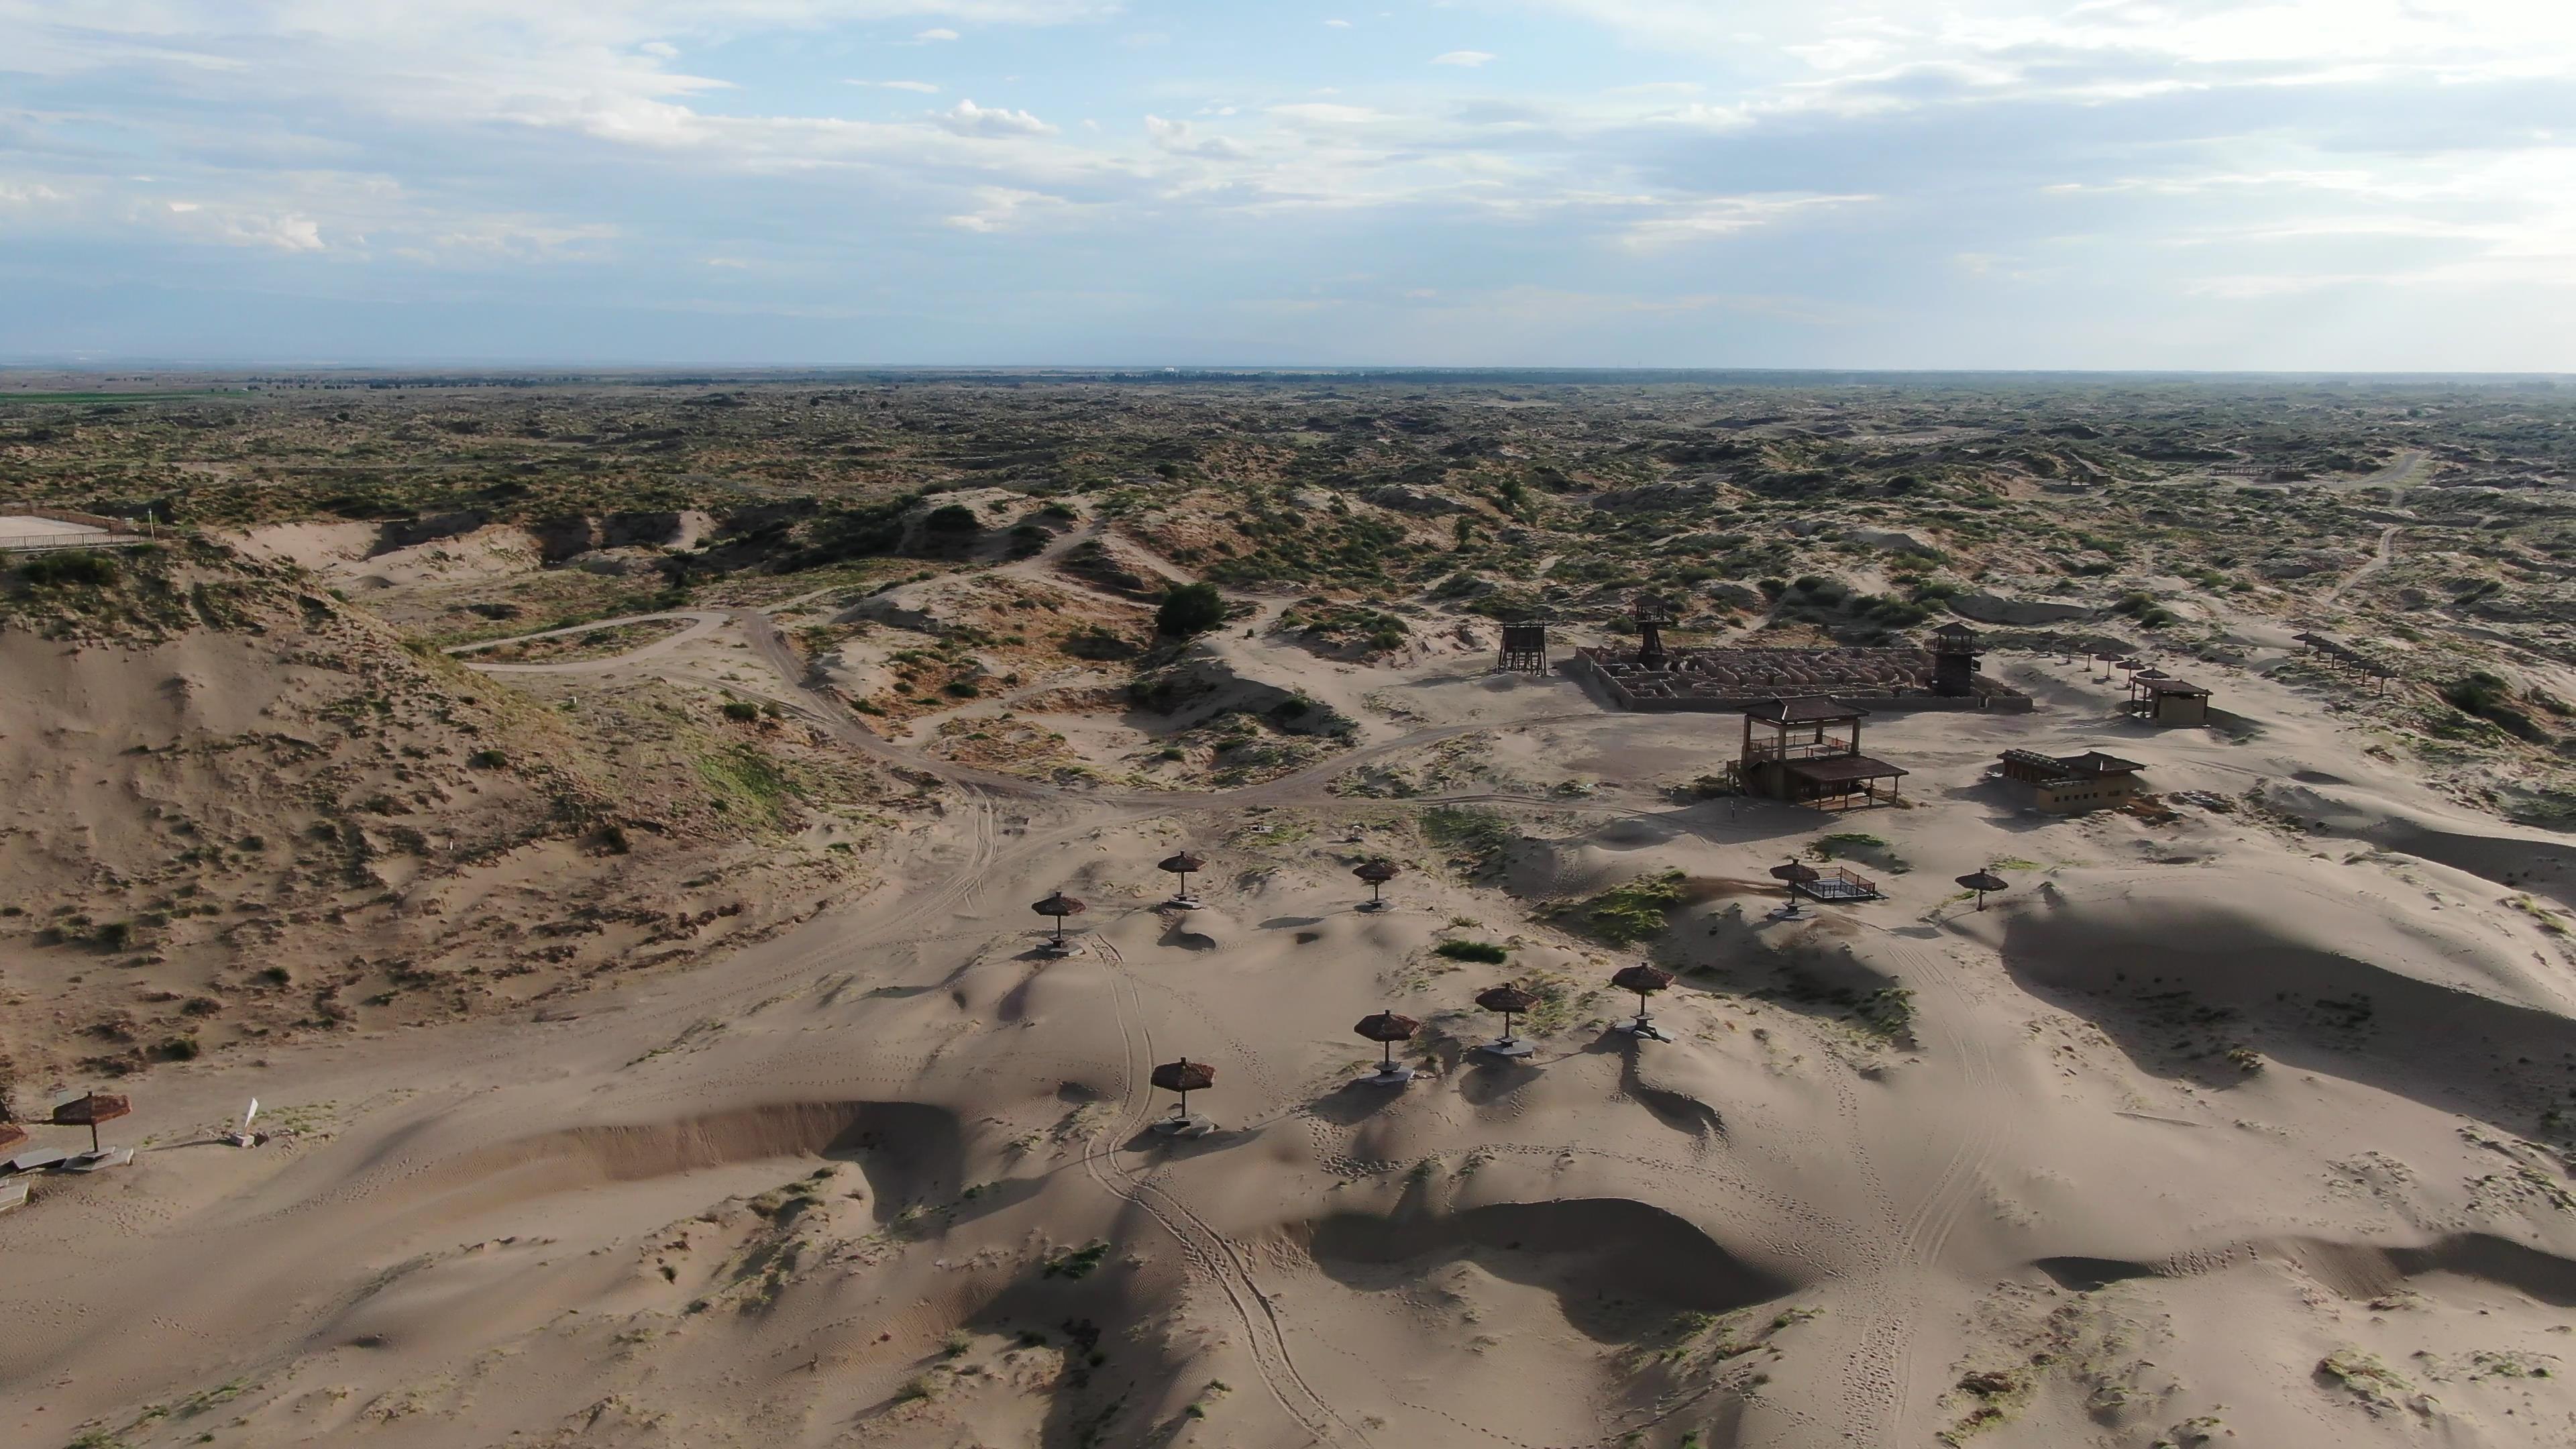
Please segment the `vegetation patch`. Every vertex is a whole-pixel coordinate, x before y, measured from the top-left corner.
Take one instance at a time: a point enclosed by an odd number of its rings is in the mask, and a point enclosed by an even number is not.
[[[1550,913],[1573,928],[1608,944],[1625,946],[1659,937],[1670,926],[1670,912],[1683,903],[1685,876],[1676,869],[1634,879],[1586,900],[1557,907]]]

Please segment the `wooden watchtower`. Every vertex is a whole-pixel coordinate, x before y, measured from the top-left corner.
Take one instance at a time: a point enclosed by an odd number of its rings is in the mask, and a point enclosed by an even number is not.
[[[1503,624],[1497,668],[1502,671],[1543,675],[1548,668],[1547,627],[1544,622],[1527,621]]]
[[[1640,639],[1637,662],[1641,668],[1652,671],[1663,671],[1669,667],[1670,657],[1661,637],[1662,628],[1674,622],[1675,616],[1670,606],[1656,594],[1640,593],[1632,604],[1633,617]]]
[[[1936,696],[1962,698],[1975,695],[1975,677],[1980,671],[1979,657],[1983,654],[1978,633],[1965,624],[1953,620],[1932,631],[1931,653],[1933,658],[1932,691]]]

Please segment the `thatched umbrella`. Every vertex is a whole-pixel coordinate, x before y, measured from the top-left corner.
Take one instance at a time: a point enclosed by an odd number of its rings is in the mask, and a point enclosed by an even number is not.
[[[1503,1034],[1489,1049],[1507,1051],[1521,1046],[1513,1031],[1514,1017],[1532,1011],[1540,1002],[1540,997],[1515,983],[1506,983],[1488,989],[1474,998],[1476,1004],[1483,1009],[1500,1013],[1504,1019]]]
[[[1956,884],[1976,892],[1976,909],[1982,911],[1984,894],[2009,889],[2010,882],[1995,873],[1990,866],[1979,871],[1957,877]]]
[[[1392,861],[1384,857],[1373,857],[1354,868],[1353,873],[1357,878],[1370,884],[1372,890],[1371,909],[1384,905],[1380,892],[1383,885],[1400,873],[1400,868]]]
[[[53,1125],[74,1126],[89,1126],[93,1141],[92,1154],[101,1151],[97,1128],[101,1123],[128,1115],[131,1111],[130,1100],[125,1095],[93,1093],[57,1101],[53,1108],[51,1118]]]
[[[1649,963],[1638,963],[1615,972],[1610,983],[1616,988],[1634,993],[1638,996],[1640,1009],[1634,1025],[1640,1035],[1651,1029],[1647,998],[1651,994],[1669,988],[1675,980],[1674,973]]]
[[[1183,1060],[1155,1066],[1149,1075],[1153,1086],[1179,1093],[1179,1102],[1174,1111],[1174,1118],[1187,1119],[1187,1097],[1190,1092],[1212,1088],[1217,1074],[1212,1065]]]
[[[1157,869],[1174,874],[1179,878],[1174,903],[1195,903],[1188,890],[1188,878],[1190,874],[1203,870],[1207,863],[1205,858],[1185,850],[1159,862]]]
[[[2113,667],[2120,669],[2134,678],[2135,672],[2144,667],[2144,661],[2132,657],[2124,656],[2114,661]]]
[[[1420,1029],[1420,1022],[1416,1019],[1389,1011],[1382,1011],[1362,1019],[1355,1025],[1354,1032],[1363,1038],[1381,1043],[1384,1049],[1379,1077],[1391,1079],[1411,1074],[1397,1065],[1392,1058],[1392,1045],[1413,1039]]]
[[[1787,887],[1787,903],[1784,914],[1788,917],[1797,917],[1800,913],[1797,886],[1821,879],[1819,872],[1793,858],[1781,865],[1770,869],[1769,874]]]
[[[1052,945],[1060,949],[1063,945],[1063,925],[1065,918],[1087,911],[1087,904],[1083,901],[1069,896],[1059,890],[1031,906],[1034,912],[1054,919],[1055,923]]]

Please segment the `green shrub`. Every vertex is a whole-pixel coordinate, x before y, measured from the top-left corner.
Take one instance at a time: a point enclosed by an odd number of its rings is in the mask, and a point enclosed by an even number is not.
[[[759,706],[753,702],[736,700],[726,702],[721,708],[721,712],[726,719],[739,722],[749,722],[757,720],[760,716]]]
[[[1167,591],[1157,612],[1156,625],[1158,634],[1179,638],[1193,637],[1219,626],[1225,618],[1225,604],[1221,593],[1212,583],[1195,583],[1174,586]]]
[[[1453,960],[1500,964],[1508,959],[1508,950],[1500,945],[1479,941],[1445,941],[1434,948],[1435,954]]]
[[[70,585],[105,587],[116,582],[119,575],[117,563],[107,556],[82,550],[71,550],[42,556],[30,561],[21,568],[21,576],[30,584],[39,586]]]
[[[972,508],[961,504],[950,504],[931,511],[924,520],[926,532],[953,538],[971,535],[981,531],[982,522]]]

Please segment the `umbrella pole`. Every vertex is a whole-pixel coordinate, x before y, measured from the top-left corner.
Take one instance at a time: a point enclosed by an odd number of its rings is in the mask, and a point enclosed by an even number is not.
[[[1392,1068],[1392,1040],[1382,1042],[1382,1068]]]

